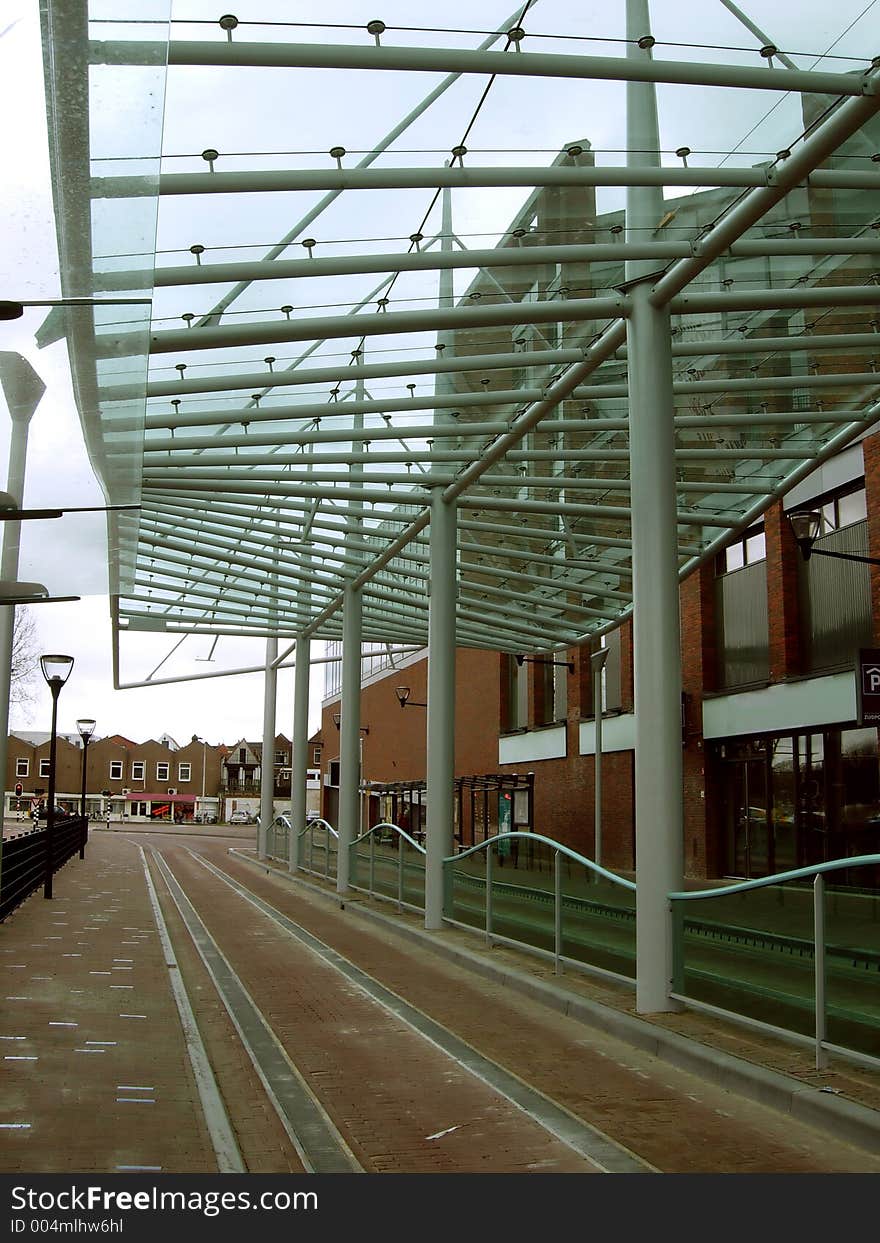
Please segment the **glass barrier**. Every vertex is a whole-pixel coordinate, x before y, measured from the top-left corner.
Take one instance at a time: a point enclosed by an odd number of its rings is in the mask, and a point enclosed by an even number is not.
[[[771,1024],[808,1035],[814,1033],[813,976],[813,892],[810,880],[739,890],[726,896],[704,898],[681,903],[683,924],[682,956],[677,967],[676,991],[681,995]]]
[[[540,835],[529,833],[505,833],[445,861],[447,872],[447,918],[457,923],[484,930],[488,937],[533,948],[553,956],[559,970],[564,960],[579,962],[632,979],[634,974],[635,952],[634,888],[631,883],[600,868],[582,856]]]
[[[407,907],[423,910],[425,901],[425,850],[396,825],[389,823],[380,823],[352,843],[351,883],[353,888],[396,902],[399,908]]]
[[[825,888],[824,915],[826,948],[825,971],[826,1038],[830,1043],[880,1058],[880,890],[844,888],[839,884],[843,873],[832,873]],[[861,868],[866,884],[869,869]]]
[[[859,876],[867,883],[876,877],[880,855],[864,855],[832,861],[718,889],[671,894],[675,933],[674,994],[684,1000],[705,1003],[815,1040],[817,1068],[826,1065],[828,1047],[834,1046],[874,1057],[880,1056],[880,1005],[876,983],[880,969],[880,892],[857,886]]]

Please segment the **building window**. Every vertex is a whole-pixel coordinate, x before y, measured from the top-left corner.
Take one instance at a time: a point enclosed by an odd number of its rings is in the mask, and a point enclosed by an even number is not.
[[[277,767],[282,766],[288,762],[288,754],[286,751],[276,750],[274,754],[274,765]]]
[[[822,519],[820,536],[867,519],[867,501],[865,487],[862,485],[855,489],[833,497],[821,503],[820,508]]]
[[[50,769],[51,763],[50,759],[45,758],[41,758],[39,762],[39,776],[42,778],[48,778],[50,775]]]
[[[719,573],[726,573],[766,559],[765,535],[763,523],[746,531],[736,542],[732,544],[720,554]]]
[[[123,762],[120,760],[110,762],[110,771],[109,775],[111,780],[121,780],[123,775]]]
[[[239,764],[244,765],[247,760],[247,753],[246,748],[239,748]]]
[[[313,765],[320,768],[321,760],[321,748],[317,747],[313,749]]]
[[[16,759],[15,777],[29,777],[29,759],[25,758]]]
[[[132,762],[131,769],[131,776],[133,780],[143,781],[145,778],[145,762],[142,761]]]
[[[156,779],[160,782],[168,782],[170,771],[170,765],[166,762],[158,762],[156,765]]]
[[[191,779],[191,763],[180,763],[178,766],[178,780],[181,782],[189,782]]]

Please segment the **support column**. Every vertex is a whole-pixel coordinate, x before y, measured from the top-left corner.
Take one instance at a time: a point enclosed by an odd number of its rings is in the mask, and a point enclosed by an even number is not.
[[[337,878],[337,892],[344,894],[348,892],[350,881],[350,846],[359,833],[360,739],[361,650],[362,646],[362,592],[347,584],[344,591],[343,619],[342,684],[340,735],[340,773]]]
[[[273,819],[274,773],[274,748],[276,724],[277,671],[273,663],[278,653],[278,637],[269,637],[266,644],[266,668],[265,672],[260,799],[260,819],[258,831],[257,850],[258,858],[266,858],[268,829]]]
[[[23,357],[15,354],[0,351],[0,375],[12,425],[6,490],[20,508],[23,503],[29,428],[32,417],[46,387]],[[0,607],[0,824],[5,810],[5,790],[7,765],[10,692],[15,612],[15,606]],[[0,579],[17,581],[19,567],[21,522],[13,520],[3,523],[2,552],[0,559]],[[2,868],[2,832],[0,832],[0,868]]]
[[[456,570],[457,512],[455,502],[444,501],[442,490],[438,488],[432,491],[430,535],[430,579],[427,718],[427,808],[428,815],[425,896],[425,927],[433,931],[442,927],[444,904],[443,859],[452,854],[454,839],[455,669]]]
[[[633,308],[628,331],[632,521],[634,694],[636,730],[635,757],[637,1011],[647,1013],[677,1008],[669,998],[672,976],[672,922],[668,892],[682,888],[682,845],[683,819],[681,721],[681,671],[672,376],[668,312],[650,305],[651,283],[646,281],[631,290]]]
[[[306,788],[308,764],[308,728],[311,640],[300,636],[297,640],[295,652],[293,736],[291,763],[291,829],[289,841],[289,867],[291,872],[297,872],[299,865],[299,853],[300,833],[306,822]]]
[[[673,932],[668,893],[683,887],[683,812],[681,724],[681,659],[675,479],[673,374],[668,310],[651,305],[653,263],[643,260],[626,263],[632,306],[627,328],[629,400],[632,548],[634,701],[636,726],[635,755],[636,893],[636,1008],[643,1014],[678,1008],[671,1000]],[[632,166],[660,166],[655,84],[647,82],[627,83],[627,162]],[[627,241],[644,241],[652,235],[664,213],[662,187],[633,186],[627,189]],[[627,0],[627,56],[636,60],[651,60],[649,5],[647,0]]]

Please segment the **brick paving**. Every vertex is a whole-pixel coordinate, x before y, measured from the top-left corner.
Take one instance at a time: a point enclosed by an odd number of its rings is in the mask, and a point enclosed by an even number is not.
[[[95,832],[85,861],[73,860],[56,875],[54,901],[35,895],[0,927],[3,1087],[0,1102],[0,1171],[113,1171],[134,1167],[186,1174],[216,1170],[134,839],[161,850],[215,938],[367,1171],[586,1172],[594,1167],[315,957],[196,862],[184,847],[197,851],[382,983],[491,1058],[663,1171],[878,1172],[880,1159],[723,1091],[439,957],[384,925],[360,918],[355,901],[342,910],[307,888],[228,854],[231,841],[211,836]],[[248,1172],[295,1172],[302,1168],[160,879],[155,882],[180,968]],[[808,1060],[792,1046],[728,1030],[703,1015],[657,1015],[659,1024],[810,1081]],[[872,1104],[880,1100],[880,1076],[835,1066],[820,1082]],[[565,977],[565,988],[624,1010],[633,1004],[616,986]],[[544,966],[506,949],[491,951],[493,958],[553,979]],[[454,930],[441,935],[476,948],[478,941]],[[397,918],[404,931],[418,920]]]

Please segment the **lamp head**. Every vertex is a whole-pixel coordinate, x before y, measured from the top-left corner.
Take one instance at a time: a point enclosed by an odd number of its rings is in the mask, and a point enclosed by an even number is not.
[[[794,537],[800,549],[805,561],[809,560],[813,544],[818,537],[821,529],[821,512],[812,510],[800,510],[791,512],[789,516]]]
[[[404,708],[409,700],[411,692],[411,688],[407,686],[399,686],[395,688],[396,696],[401,707]]]
[[[40,656],[40,665],[45,680],[53,691],[58,690],[65,684],[72,670],[74,658],[67,655],[51,654]]]
[[[339,730],[341,725],[341,712],[334,712],[332,715],[333,722],[337,730]]]
[[[79,719],[76,723],[77,729],[84,742],[88,743],[96,727],[96,721],[93,719]]]
[[[590,658],[591,666],[594,673],[599,673],[605,666],[610,650],[606,647],[602,647],[591,653]]]

